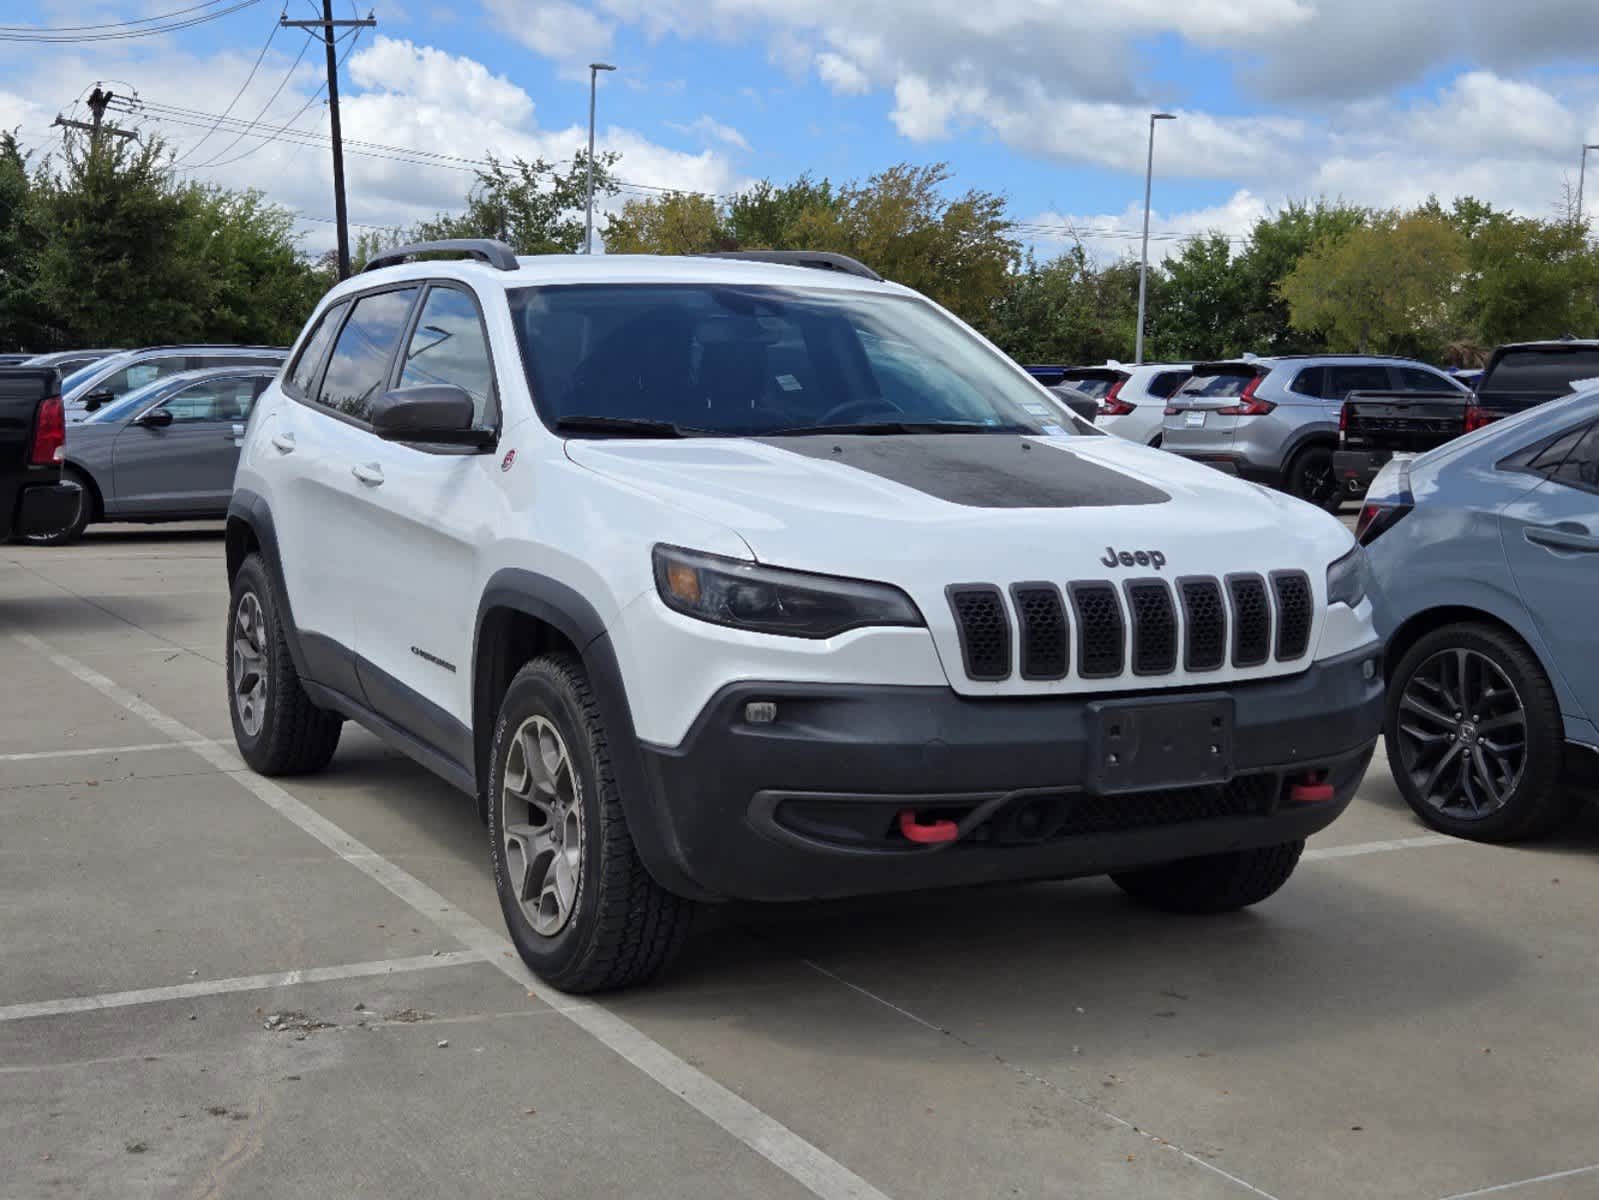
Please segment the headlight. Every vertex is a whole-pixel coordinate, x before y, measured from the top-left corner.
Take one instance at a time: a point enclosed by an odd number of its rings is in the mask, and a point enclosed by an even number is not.
[[[667,546],[656,546],[653,553],[655,579],[661,599],[674,610],[705,621],[740,629],[820,640],[862,626],[924,626],[921,615],[905,592],[889,585],[774,568]]]
[[[1357,545],[1350,552],[1331,563],[1327,569],[1327,596],[1329,604],[1342,603],[1354,609],[1367,595],[1368,565],[1363,547]]]

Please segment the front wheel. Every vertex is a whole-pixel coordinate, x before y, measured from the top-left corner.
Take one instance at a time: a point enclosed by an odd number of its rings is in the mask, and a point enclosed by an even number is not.
[[[1538,661],[1521,641],[1507,632],[1485,624],[1459,623],[1435,630],[1414,643],[1395,668],[1387,689],[1385,743],[1392,773],[1406,801],[1422,820],[1439,831],[1475,840],[1509,842],[1545,834],[1563,822],[1575,806],[1563,783],[1564,726],[1555,692]]]
[[[1197,857],[1111,875],[1112,880],[1137,901],[1163,911],[1206,914],[1232,911],[1261,902],[1279,890],[1294,872],[1305,844],[1300,840],[1274,846]]]
[[[1296,454],[1285,473],[1285,488],[1291,495],[1319,507],[1336,509],[1342,501],[1333,467],[1333,452],[1330,447],[1318,445],[1307,447]]]
[[[545,655],[523,666],[508,688],[495,725],[489,788],[489,830],[496,888],[511,939],[528,967],[554,987],[577,994],[638,985],[662,972],[682,946],[694,905],[659,886],[640,860],[630,834],[611,765],[607,737],[590,686],[579,663],[567,655]]]

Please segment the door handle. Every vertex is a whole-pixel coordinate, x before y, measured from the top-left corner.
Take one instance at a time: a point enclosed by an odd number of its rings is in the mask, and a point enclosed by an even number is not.
[[[353,476],[364,484],[371,486],[381,485],[384,481],[384,476],[380,468],[374,464],[358,464],[351,467]]]
[[[1554,526],[1537,526],[1526,528],[1524,535],[1528,542],[1553,550],[1577,553],[1599,553],[1599,537],[1593,536],[1583,527],[1575,523],[1564,523]]]
[[[245,426],[235,422],[231,427],[230,431],[224,432],[221,436],[228,440],[235,440],[242,439],[245,434]]]
[[[280,452],[286,454],[293,452],[296,445],[294,433],[276,433],[271,436],[271,444]]]

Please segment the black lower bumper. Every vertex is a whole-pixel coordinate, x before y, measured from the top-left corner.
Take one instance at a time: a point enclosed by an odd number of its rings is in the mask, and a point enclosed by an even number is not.
[[[1174,453],[1222,472],[1250,481],[1275,486],[1281,481],[1281,470],[1265,466],[1237,453],[1195,450],[1191,451],[1180,448],[1165,447]]]
[[[1349,496],[1356,497],[1364,495],[1379,472],[1393,457],[1393,452],[1388,450],[1359,451],[1339,450],[1333,454],[1333,472],[1340,491]]]
[[[1329,824],[1348,804],[1370,757],[1381,722],[1380,653],[1373,647],[1286,678],[1217,688],[1113,697],[1151,704],[1213,701],[1232,714],[1224,769],[1147,790],[1101,794],[1089,782],[1103,776],[1103,743],[1092,708],[1101,698],[963,698],[949,689],[743,682],[720,690],[676,749],[642,746],[646,803],[628,805],[634,836],[666,886],[702,898],[807,899],[1010,880],[1081,876],[1305,838]],[[958,840],[923,845],[904,836],[896,818],[908,808],[922,821],[954,822]],[[755,701],[776,704],[776,720],[752,723],[746,710]],[[1325,784],[1309,793],[1295,785]]]
[[[70,525],[77,516],[83,497],[79,485],[70,481],[24,487],[19,497],[13,533],[23,536],[54,533]]]

